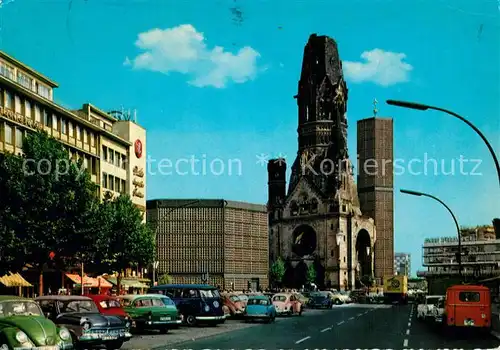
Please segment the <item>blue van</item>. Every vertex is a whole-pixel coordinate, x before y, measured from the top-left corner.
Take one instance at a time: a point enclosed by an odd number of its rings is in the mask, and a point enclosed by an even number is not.
[[[174,301],[185,324],[192,326],[200,324],[206,324],[215,325],[224,323],[226,318],[222,306],[222,301],[221,296],[217,288],[209,285],[199,284],[167,284],[155,286],[149,289],[148,293],[153,293],[166,295]]]

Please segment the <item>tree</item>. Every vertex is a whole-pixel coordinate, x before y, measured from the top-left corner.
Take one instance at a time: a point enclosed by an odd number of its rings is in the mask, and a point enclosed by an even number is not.
[[[5,242],[17,238],[7,247],[8,251],[3,254],[8,257],[16,254],[23,259],[23,263],[29,264],[40,270],[40,294],[43,294],[43,270],[49,260],[49,254],[53,253],[59,262],[72,261],[80,252],[91,249],[93,238],[98,227],[92,218],[98,205],[97,186],[91,181],[89,173],[84,169],[82,161],[72,162],[69,158],[69,154],[62,144],[43,132],[29,133],[23,141],[23,157],[7,153],[0,164],[0,187],[2,195],[0,202],[0,241]],[[18,265],[19,259],[10,260],[12,266]]]
[[[363,275],[360,280],[362,284],[366,286],[367,287],[373,287],[375,282],[375,278],[374,280],[373,276],[367,275]]]
[[[312,283],[313,283],[316,281],[316,277],[317,275],[316,270],[313,264],[310,264],[307,271],[307,282]]]
[[[162,285],[163,284],[171,284],[172,282],[172,277],[168,274],[164,274],[160,276],[158,280],[158,284]]]
[[[285,273],[285,264],[281,257],[277,257],[279,258],[272,264],[270,271],[270,276],[273,282],[280,284],[282,283]]]
[[[123,271],[127,268],[132,267],[147,266],[153,262],[155,255],[155,241],[154,234],[148,226],[142,222],[142,213],[132,202],[128,195],[122,195],[114,199],[108,198],[101,203],[99,212],[100,220],[103,224],[96,241],[93,260],[96,268],[99,267],[106,271],[114,271],[118,273],[117,278],[117,287],[120,292]]]

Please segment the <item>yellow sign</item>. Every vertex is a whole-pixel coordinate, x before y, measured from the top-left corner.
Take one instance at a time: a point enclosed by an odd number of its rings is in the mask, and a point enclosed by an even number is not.
[[[13,110],[5,108],[0,106],[0,114],[7,118],[11,120],[22,124],[31,128],[36,129],[42,130],[44,126],[40,123],[32,119],[15,112]]]

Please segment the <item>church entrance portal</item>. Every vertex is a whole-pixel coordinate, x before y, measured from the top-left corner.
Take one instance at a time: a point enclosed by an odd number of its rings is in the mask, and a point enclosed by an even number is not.
[[[371,278],[373,274],[372,270],[371,255],[373,253],[371,250],[371,243],[369,233],[364,229],[358,232],[356,243],[356,250],[357,264],[358,262],[357,269],[356,284],[360,284],[359,282],[363,281],[364,285],[367,278]]]

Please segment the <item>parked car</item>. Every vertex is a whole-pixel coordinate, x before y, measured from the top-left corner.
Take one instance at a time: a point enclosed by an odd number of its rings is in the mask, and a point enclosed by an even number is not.
[[[88,297],[82,296],[43,296],[35,299],[39,304],[45,315],[57,325],[66,327],[72,336],[74,345],[85,349],[104,346],[108,349],[118,349],[127,341],[131,339],[132,335],[130,332],[131,323],[119,317],[100,314],[98,309],[93,300]]]
[[[330,298],[335,305],[339,305],[345,303],[346,301],[346,300],[345,296],[338,291],[333,291],[335,292],[328,292]]]
[[[310,295],[308,307],[313,308],[331,308],[333,305],[333,301],[330,297],[330,296],[329,292],[314,292],[310,294]]]
[[[339,293],[341,296],[344,303],[352,303],[353,301],[351,297],[350,296],[349,292],[345,291],[340,291]]]
[[[273,296],[272,302],[276,309],[277,315],[292,315],[297,314],[301,317],[303,310],[302,305],[295,295],[291,293],[278,293]]]
[[[434,306],[431,313],[433,317],[434,322],[438,324],[443,325],[444,323],[444,315],[445,301],[444,297],[441,297]]]
[[[246,305],[248,301],[249,296],[243,293],[239,293],[235,294],[237,295],[242,303],[246,306]]]
[[[169,296],[175,303],[184,321],[187,325],[192,326],[203,323],[214,325],[220,324],[225,322],[226,317],[222,308],[222,300],[217,288],[209,285],[197,284],[172,284],[168,285],[161,285],[152,287],[148,293],[159,293]]]
[[[270,299],[266,296],[262,295],[263,296],[253,296],[249,297],[246,308],[244,313],[244,317],[246,321],[253,320],[264,320],[268,322],[274,322],[277,314],[276,309]]]
[[[295,295],[301,303],[304,309],[309,302],[309,298],[304,295],[304,294],[297,292],[296,291]]]
[[[4,350],[44,348],[52,348],[71,349],[73,346],[71,335],[68,329],[64,327],[58,327],[50,320],[45,317],[39,305],[34,300],[13,296],[2,296],[0,298],[0,349]]]
[[[135,328],[140,331],[147,329],[154,329],[159,330],[164,333],[167,333],[169,329],[178,327],[183,322],[174,302],[167,296],[156,294],[147,294],[145,295],[126,295],[118,297],[126,313],[130,315],[135,323]]]
[[[417,307],[417,320],[424,320],[434,318],[432,311],[435,306],[441,297],[442,299],[443,297],[444,296],[436,295],[433,295],[429,296],[425,296],[425,297]]]
[[[132,328],[134,325],[134,323],[130,316],[128,315],[122,307],[119,299],[116,297],[105,295],[86,295],[93,300],[97,307],[100,313],[104,315],[117,316],[123,318],[127,323],[127,321],[132,323]]]
[[[226,315],[234,317],[236,316],[240,316],[244,313],[245,309],[245,305],[240,299],[238,295],[229,293],[226,293],[221,295],[224,310]]]

